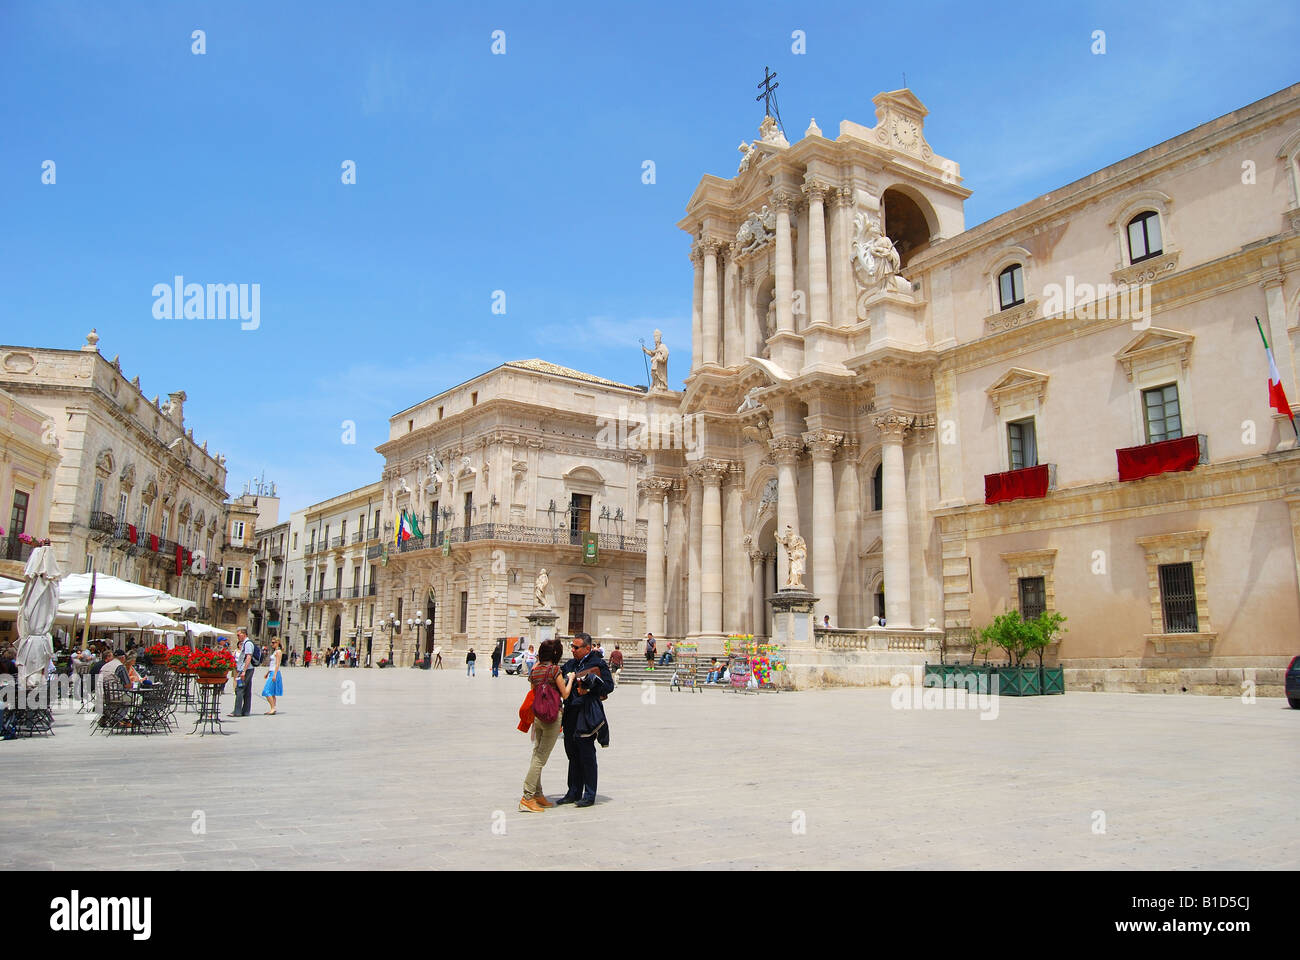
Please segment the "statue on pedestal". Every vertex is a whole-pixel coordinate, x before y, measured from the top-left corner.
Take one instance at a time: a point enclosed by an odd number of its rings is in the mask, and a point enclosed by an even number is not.
[[[777,542],[786,549],[789,563],[789,568],[786,585],[781,589],[806,589],[802,579],[805,569],[807,549],[805,539],[795,533],[791,524],[786,524],[784,535],[776,538]]]
[[[547,601],[547,594],[549,583],[549,577],[546,569],[542,568],[535,579],[534,594],[535,605],[540,609],[549,609],[549,604]]]
[[[644,353],[651,358],[651,390],[668,390],[667,375],[667,366],[669,354],[669,350],[662,342],[662,334],[660,330],[654,330],[654,337],[655,346],[653,350],[642,347]]]

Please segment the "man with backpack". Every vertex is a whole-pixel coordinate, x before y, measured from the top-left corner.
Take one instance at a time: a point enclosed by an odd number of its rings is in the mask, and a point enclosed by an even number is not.
[[[230,717],[248,717],[251,711],[251,687],[254,670],[262,663],[259,648],[249,639],[246,629],[240,627],[237,632],[236,670],[237,674],[234,710]]]

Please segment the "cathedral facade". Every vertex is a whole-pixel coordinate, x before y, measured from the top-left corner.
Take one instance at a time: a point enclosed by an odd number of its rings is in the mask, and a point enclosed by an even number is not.
[[[1287,396],[1297,400],[1294,356],[1300,340],[1300,91],[1300,84],[1174,138],[967,230],[964,187],[957,164],[936,154],[925,138],[926,107],[907,89],[878,95],[873,127],[845,121],[832,139],[813,123],[793,145],[769,117],[732,178],[703,177],[679,225],[690,237],[694,271],[691,366],[681,393],[656,384],[645,399],[648,412],[695,423],[697,444],[646,453],[640,514],[648,520],[645,625],[658,635],[698,639],[704,650],[731,634],[771,634],[770,598],[787,582],[786,555],[776,539],[791,532],[807,542],[807,586],[817,598],[818,645],[913,650],[956,644],[1000,612],[1058,610],[1070,619],[1054,655],[1074,671],[1074,684],[1120,689],[1208,686],[1286,664],[1300,623],[1300,458],[1291,421],[1269,405],[1268,340]]]

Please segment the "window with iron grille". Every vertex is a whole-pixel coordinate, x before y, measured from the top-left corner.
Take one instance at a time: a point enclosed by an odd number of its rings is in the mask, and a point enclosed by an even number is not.
[[[1196,605],[1193,566],[1191,562],[1159,565],[1159,576],[1164,633],[1196,633],[1199,627]]]
[[[463,634],[467,632],[468,605],[468,592],[462,591],[460,595],[459,628],[459,632]]]
[[[1019,601],[1021,617],[1025,620],[1035,619],[1046,611],[1045,577],[1020,577],[1019,582]]]
[[[1147,440],[1149,444],[1183,437],[1177,384],[1170,384],[1165,386],[1142,391]]]

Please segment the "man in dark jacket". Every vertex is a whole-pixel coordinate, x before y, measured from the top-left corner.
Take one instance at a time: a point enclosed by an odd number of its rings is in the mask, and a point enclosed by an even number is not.
[[[594,671],[576,679],[569,697],[563,704],[562,725],[566,755],[569,761],[567,793],[556,804],[574,803],[580,808],[594,805],[597,793],[596,740],[606,747],[609,741],[608,728],[601,699],[615,689],[608,665],[598,651],[593,648],[590,635],[582,633],[576,635],[572,643],[573,658],[561,667],[566,676],[590,670]]]

